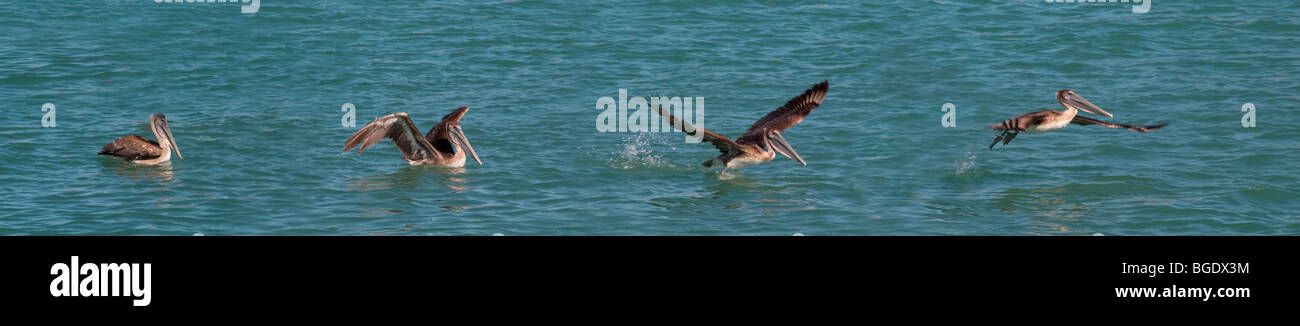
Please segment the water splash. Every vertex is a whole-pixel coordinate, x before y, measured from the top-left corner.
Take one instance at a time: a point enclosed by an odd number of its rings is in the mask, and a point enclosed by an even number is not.
[[[954,160],[954,166],[955,168],[954,175],[958,178],[964,181],[970,181],[978,178],[982,173],[977,169],[978,165],[976,161],[977,156],[974,152],[966,151],[965,155]]]
[[[729,171],[725,173],[718,173],[717,178],[718,180],[723,181],[727,181],[735,179],[737,176],[737,172],[735,171]]]
[[[665,143],[661,137],[650,137],[643,133],[639,133],[634,136],[624,137],[620,150],[610,153],[615,156],[607,161],[611,167],[625,170],[643,167],[662,168],[675,168],[676,166],[664,160],[663,155],[655,153],[652,148],[667,148],[668,151],[676,149],[670,144]]]

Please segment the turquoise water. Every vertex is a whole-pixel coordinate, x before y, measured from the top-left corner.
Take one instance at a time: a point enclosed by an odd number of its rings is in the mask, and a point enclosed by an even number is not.
[[[1133,14],[1129,4],[1072,4],[1037,1],[848,1],[794,5],[767,1],[612,3],[600,1],[455,3],[262,0],[258,13],[241,14],[238,4],[159,3],[144,1],[26,1],[0,13],[0,149],[0,234],[11,235],[494,235],[1094,235],[1300,235],[1298,163],[1300,159],[1300,53],[1300,3],[1293,1],[1154,2],[1149,13]],[[705,97],[705,127],[735,137],[761,116],[821,80],[830,80],[829,97],[802,123],[784,134],[809,165],[784,158],[721,175],[698,164],[718,153],[704,144],[685,144],[678,133],[598,133],[596,99],[628,94]],[[461,123],[485,165],[446,169],[408,166],[388,140],[359,155],[341,152],[343,142],[359,127],[381,115],[406,111],[424,131],[459,105],[473,108]],[[1022,135],[1005,148],[986,149],[995,134],[981,128],[1025,112],[1059,108],[1052,94],[1067,87],[1116,115],[1108,121],[1170,126],[1150,134],[1080,125],[1041,135]],[[162,167],[136,166],[94,154],[101,146],[127,133],[152,137],[146,122],[152,112],[166,113],[184,158]],[[957,106],[956,128],[942,127],[943,103]],[[355,104],[357,127],[341,126],[343,104]],[[1241,127],[1244,103],[1256,106],[1256,128]],[[56,127],[43,128],[44,103],[56,105]]]

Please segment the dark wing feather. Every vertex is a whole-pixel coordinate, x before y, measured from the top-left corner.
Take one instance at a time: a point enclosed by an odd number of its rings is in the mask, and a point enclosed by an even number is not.
[[[448,145],[451,143],[449,137],[449,128],[459,123],[468,110],[468,107],[461,107],[444,116],[440,122],[425,135],[426,140],[437,147],[439,140],[446,140]],[[447,148],[442,151],[448,153],[453,153],[450,148]]]
[[[701,135],[703,141],[707,141],[714,145],[722,154],[726,155],[729,153],[739,153],[738,149],[740,145],[723,135],[701,128],[695,126],[672,115],[670,111],[660,106],[653,108],[667,121],[662,121],[671,125],[679,130],[691,134],[686,130],[695,130],[696,135]]]
[[[1045,110],[1041,111],[1026,113],[996,124],[988,126],[987,128],[997,130],[1010,130],[1020,132],[1025,131],[1031,126],[1040,124],[1049,116],[1053,114],[1059,114],[1059,112],[1051,110]]]
[[[157,142],[137,135],[127,135],[119,138],[103,146],[97,155],[109,155],[129,161],[142,160],[157,158],[162,155],[162,148]]]
[[[748,138],[759,135],[763,129],[781,132],[801,122],[811,111],[819,106],[827,94],[829,84],[827,80],[815,85],[800,95],[788,101],[785,105],[772,111],[754,123],[741,138]]]
[[[1087,125],[1095,124],[1113,128],[1122,128],[1140,132],[1147,132],[1159,129],[1167,125],[1167,124],[1154,125],[1150,126],[1139,126],[1109,123],[1094,119],[1082,116],[1075,116],[1071,122],[1072,124]]]
[[[358,155],[366,148],[385,138],[391,139],[407,160],[420,160],[434,155],[434,148],[421,134],[413,122],[406,113],[397,113],[378,118],[358,131],[345,142],[345,153],[359,144]]]

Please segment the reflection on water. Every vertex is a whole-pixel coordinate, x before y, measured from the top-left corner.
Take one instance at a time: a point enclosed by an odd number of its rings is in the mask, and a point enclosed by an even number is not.
[[[758,180],[737,172],[733,171],[725,174],[721,174],[709,173],[706,181],[709,185],[704,192],[700,192],[692,199],[699,200],[715,200],[723,198],[731,191],[735,189],[748,189],[762,187],[766,186],[762,182]]]
[[[415,224],[403,224],[400,228],[395,230],[373,231],[366,233],[373,235],[390,235],[406,233],[412,228],[416,226]]]
[[[101,158],[102,166],[106,169],[111,169],[113,172],[130,180],[147,180],[156,183],[161,186],[167,186],[179,183],[179,179],[176,178],[174,170],[179,168],[180,163],[175,163],[171,161],[161,163],[154,165],[149,165],[127,162],[119,159],[109,158]]]
[[[658,197],[652,200],[651,205],[664,209],[672,216],[679,216],[684,213],[699,214],[707,214],[716,213],[720,210],[734,210],[759,209],[753,213],[766,216],[774,216],[787,211],[813,209],[808,203],[808,199],[805,193],[791,193],[791,187],[772,185],[760,179],[748,177],[739,173],[729,173],[730,178],[719,179],[717,174],[712,173],[705,175],[707,187],[697,191],[685,193],[681,196]]]
[[[1045,230],[1051,233],[1062,233],[1073,232],[1069,225],[1077,224],[1091,209],[1078,201],[1082,200],[1078,195],[1067,191],[1067,185],[1054,187],[1033,189],[1020,189],[1014,188],[1005,190],[1000,193],[995,205],[1004,212],[1015,212],[1009,216],[1025,216],[1029,218],[1023,223],[1040,230]]]
[[[402,213],[404,211],[397,209],[369,209],[355,216],[366,218],[374,218],[391,216]]]
[[[443,167],[423,165],[405,166],[396,172],[363,177],[353,181],[349,185],[352,190],[358,190],[362,191],[392,189],[415,189],[419,187],[423,179],[435,178],[435,183],[450,189],[456,193],[460,193],[470,189],[467,185],[469,179],[462,175],[467,171],[462,167]]]
[[[458,206],[442,205],[444,206],[439,206],[442,210],[444,212],[459,212],[464,210],[470,208],[469,206]]]

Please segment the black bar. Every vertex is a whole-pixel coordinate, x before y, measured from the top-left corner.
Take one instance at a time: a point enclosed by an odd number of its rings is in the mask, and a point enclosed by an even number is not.
[[[5,249],[3,279],[12,282],[6,298],[17,311],[210,312],[223,309],[287,312],[300,310],[423,307],[450,308],[516,304],[532,306],[658,302],[658,297],[671,297],[674,305],[717,303],[766,306],[784,302],[803,304],[822,302],[846,307],[876,303],[946,307],[1096,307],[1131,308],[1171,307],[1187,309],[1295,306],[1297,293],[1295,248],[1300,248],[1294,237],[631,237],[0,237]],[[81,263],[151,263],[150,305],[133,307],[131,297],[53,297],[51,267],[76,255]],[[1249,298],[1116,298],[1116,287],[1174,287],[1250,288]],[[1123,274],[1123,265],[1168,264],[1185,263],[1188,274]],[[1192,263],[1248,264],[1236,273],[1191,274]]]

